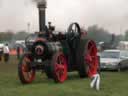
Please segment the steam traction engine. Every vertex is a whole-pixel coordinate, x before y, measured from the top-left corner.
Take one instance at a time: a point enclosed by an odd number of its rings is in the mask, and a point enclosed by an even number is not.
[[[46,3],[44,2],[38,4],[39,12],[39,18],[40,32],[34,34],[27,37],[25,41],[26,46],[27,48],[27,52],[25,52],[24,56],[23,56],[18,65],[18,72],[20,81],[24,84],[26,84],[30,83],[34,80],[36,71],[39,70],[44,70],[48,78],[50,78],[54,79],[55,82],[60,82],[60,83],[64,82],[67,78],[67,72],[76,71],[78,71],[79,75],[81,78],[89,76],[90,78],[93,74],[97,73],[98,65],[99,61],[98,60],[97,54],[97,50],[95,42],[92,40],[87,39],[85,35],[85,37],[82,36],[82,33],[80,27],[78,23],[72,23],[69,27],[66,34],[59,33],[57,34],[53,34],[54,29],[53,25],[52,27],[50,22],[49,25],[50,26],[45,26],[45,13]]]

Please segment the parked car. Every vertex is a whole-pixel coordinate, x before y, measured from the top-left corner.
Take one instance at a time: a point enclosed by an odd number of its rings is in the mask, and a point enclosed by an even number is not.
[[[101,53],[100,58],[101,56],[100,61],[100,69],[102,70],[106,69],[113,70],[122,71],[120,70],[128,69],[128,51],[120,50],[105,50]]]

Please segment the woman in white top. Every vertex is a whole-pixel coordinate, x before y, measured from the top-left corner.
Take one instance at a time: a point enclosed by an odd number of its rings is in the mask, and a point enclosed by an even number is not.
[[[4,56],[4,60],[6,63],[9,59],[9,51],[10,53],[9,49],[8,44],[5,44],[4,48],[3,49]]]

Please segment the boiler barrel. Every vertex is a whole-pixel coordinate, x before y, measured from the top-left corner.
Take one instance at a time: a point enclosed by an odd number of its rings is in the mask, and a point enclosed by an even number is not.
[[[62,50],[62,46],[60,42],[49,42],[47,43],[48,51],[52,56],[55,52],[56,52],[60,50]]]

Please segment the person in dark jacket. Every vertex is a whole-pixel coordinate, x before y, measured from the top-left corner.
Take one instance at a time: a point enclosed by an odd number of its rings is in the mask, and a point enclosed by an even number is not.
[[[17,59],[21,58],[20,57],[20,47],[18,45],[17,50]]]

